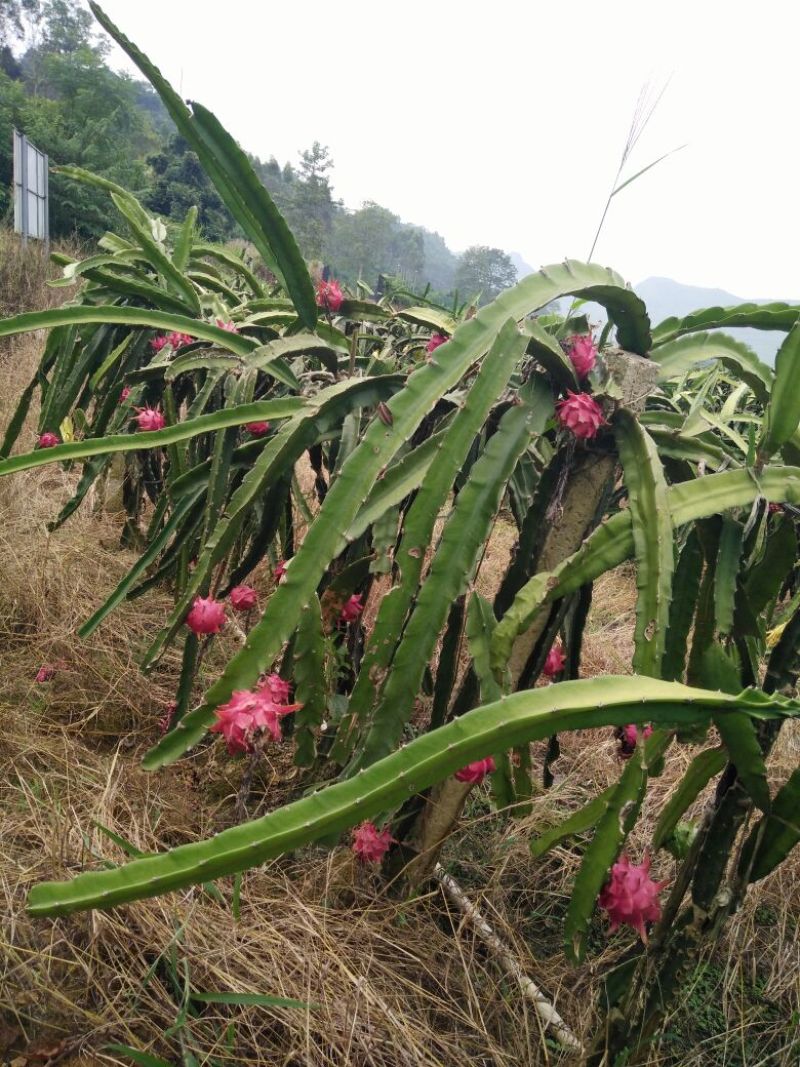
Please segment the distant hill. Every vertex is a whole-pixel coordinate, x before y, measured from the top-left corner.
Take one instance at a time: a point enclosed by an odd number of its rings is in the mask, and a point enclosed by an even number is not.
[[[768,304],[784,298],[760,298],[740,297],[722,289],[697,287],[683,284],[672,279],[661,277],[650,277],[633,287],[647,305],[653,325],[671,316],[684,316],[697,309],[718,306],[728,306],[743,303]],[[726,331],[752,347],[759,357],[773,366],[776,352],[783,335],[777,332],[743,328],[736,328]],[[787,298],[787,302],[797,302]]]
[[[687,285],[666,277],[649,277],[633,287],[646,304],[654,326],[670,316],[683,317],[698,309],[747,303],[768,304],[784,298],[763,298],[757,299],[737,296],[725,290]],[[778,332],[741,328],[734,328],[726,331],[750,346],[763,361],[773,366],[776,352],[783,335]],[[605,321],[605,312],[599,305],[587,305],[587,312],[592,321]],[[787,299],[786,302],[800,302]]]
[[[534,273],[535,268],[526,262],[518,252],[513,251],[508,253],[509,257],[517,271],[517,278],[520,280],[530,274]]]

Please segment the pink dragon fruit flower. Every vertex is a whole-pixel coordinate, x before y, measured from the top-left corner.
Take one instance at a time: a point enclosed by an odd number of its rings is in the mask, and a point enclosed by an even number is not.
[[[238,585],[230,590],[229,598],[233,609],[237,611],[251,611],[257,604],[257,593],[255,589],[246,585]]]
[[[289,700],[291,687],[289,682],[285,681],[277,673],[271,673],[259,684],[258,689],[259,692],[263,691],[268,693],[271,699],[278,704],[287,704]]]
[[[493,757],[490,756],[473,762],[455,773],[455,777],[459,782],[473,784],[479,784],[488,775],[492,773],[497,769]]]
[[[563,671],[566,661],[566,657],[560,642],[556,642],[549,650],[542,669],[542,673],[551,680]]]
[[[353,833],[352,850],[362,861],[372,863],[380,863],[394,840],[388,827],[379,832],[371,821],[365,821],[356,828]]]
[[[175,350],[176,350],[185,345],[192,343],[194,339],[192,336],[178,331],[174,331],[166,335],[166,342]]]
[[[39,669],[35,677],[35,682],[39,684],[47,683],[52,680],[56,673],[56,667],[50,664],[43,664]]]
[[[573,335],[566,343],[566,352],[575,369],[579,379],[584,379],[595,366],[598,349],[591,334],[584,335]]]
[[[60,438],[57,434],[47,431],[39,436],[38,441],[38,447],[42,449],[53,447],[58,445],[62,442]]]
[[[154,431],[163,429],[166,425],[166,420],[160,409],[147,406],[136,409],[137,413],[135,419],[138,425],[138,429],[144,431]]]
[[[234,691],[229,701],[215,710],[216,721],[210,728],[210,732],[221,733],[225,739],[228,751],[232,755],[252,750],[252,736],[254,729],[254,711],[256,704],[256,697],[250,691]]]
[[[646,852],[642,864],[634,866],[624,854],[612,867],[609,879],[598,897],[599,906],[608,912],[611,923],[611,934],[621,925],[627,925],[636,930],[643,942],[647,944],[646,923],[659,921],[661,910],[658,894],[667,885],[668,881],[655,882],[650,876],[650,857]]]
[[[120,396],[120,400],[123,402],[127,401],[130,396],[131,392],[131,388],[129,386],[125,386],[122,390]]]
[[[338,282],[333,279],[327,282],[322,280],[317,284],[316,291],[316,302],[319,307],[331,312],[338,312],[344,300],[344,295]]]
[[[273,572],[274,577],[277,582],[280,582],[286,573],[288,565],[287,561],[280,560],[275,568]]]
[[[270,429],[270,423],[266,421],[257,421],[244,424],[244,429],[250,434],[255,437],[260,437],[266,435]]]
[[[593,397],[586,393],[574,393],[568,390],[566,399],[559,402],[556,406],[557,417],[562,427],[570,430],[574,436],[580,439],[589,439],[595,437],[604,420],[602,408]]]
[[[198,596],[194,601],[192,607],[185,620],[188,627],[196,634],[215,634],[221,629],[225,621],[225,612],[224,605],[212,597],[203,598]]]
[[[624,759],[629,758],[633,753],[636,747],[639,736],[639,730],[636,724],[629,724],[618,729],[617,734],[619,742],[619,755]],[[650,737],[653,731],[652,726],[648,724],[643,727],[641,734],[642,739],[645,740]]]
[[[216,322],[216,326],[222,330],[237,334],[239,333],[239,329],[233,321],[225,321],[217,317]]]
[[[348,624],[357,620],[363,611],[364,607],[361,594],[353,594],[344,605],[339,616],[339,622]]]
[[[436,332],[431,337],[426,346],[426,351],[429,355],[440,346],[448,341],[450,339],[446,335]]]
[[[234,691],[229,701],[216,709],[217,720],[209,731],[223,734],[230,755],[251,751],[254,734],[258,730],[263,730],[268,733],[273,741],[279,742],[282,736],[280,721],[281,717],[300,708],[300,704],[280,704],[271,699],[268,693],[263,687],[256,692],[244,691]]]
[[[152,352],[160,352],[168,343],[167,335],[158,335],[149,341]]]

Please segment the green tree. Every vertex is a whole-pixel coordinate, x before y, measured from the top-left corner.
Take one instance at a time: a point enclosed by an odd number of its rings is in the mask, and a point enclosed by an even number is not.
[[[174,134],[166,143],[162,151],[149,157],[148,161],[154,171],[154,183],[143,201],[151,210],[176,221],[183,219],[191,206],[197,206],[199,226],[204,235],[211,240],[224,240],[238,233],[238,228],[201,166],[198,158],[181,136]]]
[[[371,201],[367,201],[355,212],[342,212],[336,217],[328,259],[336,274],[352,282],[360,278],[374,286],[380,274],[389,274],[400,277],[409,285],[420,285],[423,279],[425,259],[423,231],[417,227],[407,226],[391,211]]]
[[[455,285],[463,296],[478,296],[481,304],[490,302],[503,290],[514,284],[517,279],[517,271],[509,256],[499,248],[479,245],[469,247],[459,258],[455,278]]]
[[[288,220],[293,229],[301,249],[308,259],[322,259],[330,238],[336,206],[333,200],[329,172],[333,165],[328,148],[315,141],[309,149],[301,152],[296,181],[292,181],[292,195],[288,202]]]
[[[40,13],[40,0],[0,0],[0,48],[5,48],[25,35],[27,27],[29,21],[38,18]]]
[[[444,297],[453,292],[455,285],[455,275],[458,262],[458,258],[447,246],[440,234],[423,229],[424,278],[425,282],[429,283],[434,291]]]
[[[3,11],[13,17],[5,26],[22,26],[15,39],[33,40],[14,61],[14,66],[0,62],[0,128],[10,131],[15,125],[49,156],[52,164],[75,164],[104,176],[140,194],[147,189],[151,173],[144,159],[158,147],[159,139],[148,111],[140,105],[142,98],[153,94],[127,75],[116,74],[105,64],[107,45],[94,37],[92,16],[73,0],[49,0],[41,5],[35,38],[25,32],[24,16],[33,8],[24,2]],[[50,184],[50,230],[56,236],[74,232],[82,237],[96,237],[114,223],[115,212],[104,192],[78,184],[52,172]],[[9,215],[12,166],[11,136],[0,138],[0,213]]]

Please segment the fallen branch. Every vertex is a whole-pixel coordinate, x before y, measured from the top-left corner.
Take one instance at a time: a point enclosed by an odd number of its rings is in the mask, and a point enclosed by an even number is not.
[[[584,1051],[581,1043],[561,1017],[553,1005],[534,982],[525,973],[520,963],[510,948],[492,928],[452,876],[447,873],[441,865],[437,863],[432,876],[440,885],[447,898],[458,908],[509,977],[516,982],[525,998],[530,1001],[545,1027],[551,1031],[556,1041],[563,1046],[580,1052]]]

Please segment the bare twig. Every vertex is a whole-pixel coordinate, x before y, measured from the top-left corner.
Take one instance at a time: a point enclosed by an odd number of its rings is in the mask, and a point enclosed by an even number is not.
[[[517,983],[523,995],[532,1005],[545,1026],[562,1046],[583,1052],[583,1047],[580,1041],[561,1017],[552,1003],[525,972],[512,950],[489,925],[476,906],[467,896],[454,878],[445,871],[441,864],[437,864],[432,875],[451,902],[464,914],[465,918],[509,977]]]

